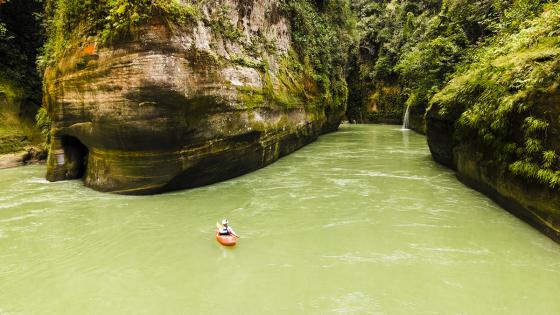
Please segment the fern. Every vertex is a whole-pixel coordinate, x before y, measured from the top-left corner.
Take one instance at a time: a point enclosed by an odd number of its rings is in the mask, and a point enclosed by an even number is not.
[[[549,122],[531,116],[524,119],[523,129],[525,129],[525,134],[528,136],[534,135],[539,133],[544,132],[548,129],[550,125]]]

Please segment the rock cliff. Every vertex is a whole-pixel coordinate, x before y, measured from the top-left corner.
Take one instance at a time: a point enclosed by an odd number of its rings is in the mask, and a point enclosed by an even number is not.
[[[560,195],[557,190],[536,181],[528,180],[515,175],[509,169],[495,163],[489,158],[487,149],[476,143],[476,138],[471,142],[464,142],[457,139],[457,133],[462,132],[456,128],[456,121],[443,117],[438,113],[438,106],[432,106],[427,115],[427,139],[433,159],[456,170],[458,179],[467,185],[485,194],[513,214],[522,219],[554,240],[560,243]],[[556,127],[553,132],[557,133],[560,129]],[[560,111],[556,111],[556,116],[560,115]]]
[[[237,176],[265,166],[309,143],[325,132],[337,129],[345,110],[346,90],[341,71],[340,82],[331,76],[329,85],[324,85],[293,45],[291,21],[275,0],[256,1],[246,0],[217,0],[203,2],[197,6],[199,16],[181,25],[156,16],[136,25],[132,34],[104,45],[98,36],[80,37],[45,71],[44,100],[52,120],[51,139],[47,180],[56,181],[83,177],[85,185],[101,191],[129,194],[148,194],[208,184]]]

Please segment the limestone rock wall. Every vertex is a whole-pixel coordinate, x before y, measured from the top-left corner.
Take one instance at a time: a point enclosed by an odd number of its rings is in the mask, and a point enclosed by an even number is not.
[[[155,19],[139,28],[133,38],[102,46],[96,38],[83,39],[45,73],[44,97],[53,123],[47,178],[54,181],[83,177],[86,185],[101,191],[129,194],[147,194],[207,184],[239,175],[267,165],[312,141],[323,132],[336,129],[345,111],[344,104],[330,104],[329,100],[304,70],[296,53],[291,46],[290,23],[280,12],[277,1],[217,0],[205,2],[201,9],[202,18],[182,27]]]

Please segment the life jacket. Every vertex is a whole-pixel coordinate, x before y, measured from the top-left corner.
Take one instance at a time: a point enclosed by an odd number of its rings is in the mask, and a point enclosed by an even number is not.
[[[229,231],[228,227],[222,226],[219,231],[219,234],[222,235],[228,235],[230,234]]]

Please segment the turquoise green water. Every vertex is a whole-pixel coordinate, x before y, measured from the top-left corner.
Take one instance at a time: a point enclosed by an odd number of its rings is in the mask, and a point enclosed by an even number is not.
[[[264,169],[233,180],[202,188],[154,196],[136,197],[103,194],[83,187],[80,181],[48,183],[41,178],[46,170],[42,165],[0,171],[0,314],[395,314],[560,314],[560,247],[506,212],[485,197],[458,182],[451,171],[432,162],[424,137],[392,126],[344,126],[338,132],[324,136],[316,142]],[[222,248],[213,237],[214,222],[226,216],[241,237],[237,248]]]

